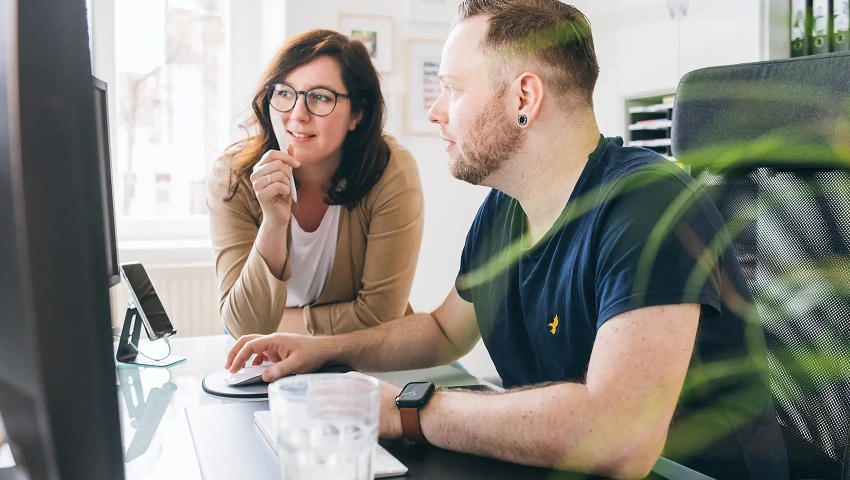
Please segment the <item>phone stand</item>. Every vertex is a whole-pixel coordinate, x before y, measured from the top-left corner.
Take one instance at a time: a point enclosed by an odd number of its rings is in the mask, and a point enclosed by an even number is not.
[[[143,325],[136,306],[130,301],[126,314],[116,353],[116,360],[121,363],[147,366],[152,367],[167,367],[186,360],[186,357],[170,355],[162,359],[149,359],[139,352],[138,348],[141,331]]]

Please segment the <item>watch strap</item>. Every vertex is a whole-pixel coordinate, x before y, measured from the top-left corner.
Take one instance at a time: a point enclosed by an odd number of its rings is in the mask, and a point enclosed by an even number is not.
[[[402,431],[404,437],[413,442],[421,444],[426,444],[428,443],[421,430],[419,419],[419,410],[416,408],[399,408],[400,415],[401,419]]]

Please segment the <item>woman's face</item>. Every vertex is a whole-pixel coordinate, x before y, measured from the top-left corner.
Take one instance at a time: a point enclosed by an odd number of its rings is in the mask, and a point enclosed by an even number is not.
[[[326,116],[318,116],[308,111],[304,94],[297,94],[297,100],[293,109],[287,112],[281,112],[269,107],[269,114],[273,117],[280,117],[286,129],[287,142],[293,149],[294,158],[305,165],[340,159],[342,144],[348,132],[356,128],[361,116],[352,114],[350,99],[339,97],[332,112]],[[343,82],[339,65],[332,57],[322,56],[290,72],[283,82],[298,91],[307,91],[319,87],[343,94],[349,94]]]

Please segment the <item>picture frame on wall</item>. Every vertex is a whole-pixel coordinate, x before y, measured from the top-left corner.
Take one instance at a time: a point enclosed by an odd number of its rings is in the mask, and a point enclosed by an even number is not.
[[[422,39],[408,39],[405,43],[405,47],[407,86],[407,99],[405,103],[405,133],[412,135],[439,135],[439,127],[428,120],[428,113],[431,107],[439,97],[442,89],[438,76],[444,42],[436,40]]]
[[[461,0],[408,0],[409,4],[410,22],[442,24],[448,26],[454,19]]]
[[[381,73],[388,73],[392,72],[393,45],[392,32],[393,19],[391,17],[356,14],[340,14],[338,18],[338,31],[353,39],[362,41],[369,52],[376,70]]]

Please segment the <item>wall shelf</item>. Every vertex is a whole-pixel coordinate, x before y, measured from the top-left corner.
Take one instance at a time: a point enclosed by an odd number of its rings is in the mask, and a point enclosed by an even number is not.
[[[662,130],[667,129],[672,127],[672,120],[664,119],[659,119],[655,120],[645,120],[637,122],[628,126],[629,131],[644,130]]]
[[[661,94],[652,96],[628,99],[626,101],[627,137],[625,142],[628,146],[645,148],[655,151],[671,161],[677,161],[672,156],[670,148],[671,143],[672,114],[674,106],[674,94]]]
[[[642,147],[651,149],[654,148],[669,147],[671,144],[671,138],[661,138],[663,139],[643,140],[637,140],[629,141],[628,144],[629,146]]]
[[[652,105],[644,106],[633,106],[628,108],[628,112],[631,114],[636,113],[656,113],[665,112],[673,108],[673,103],[671,102],[669,103],[664,103]]]

